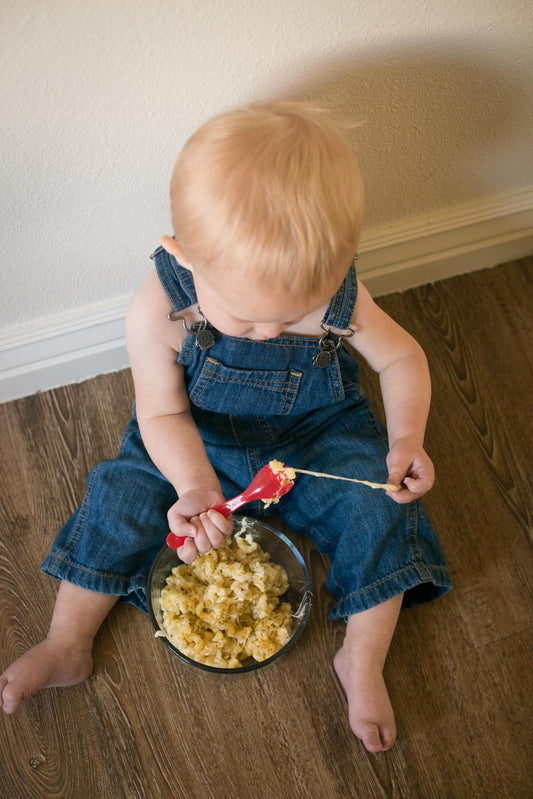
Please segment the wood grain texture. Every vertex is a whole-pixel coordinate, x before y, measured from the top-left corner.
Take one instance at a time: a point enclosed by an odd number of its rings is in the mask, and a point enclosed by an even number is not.
[[[72,799],[273,799],[287,794],[302,799],[442,799],[532,797],[532,706],[531,482],[529,476],[533,442],[531,327],[533,258],[381,298],[378,303],[423,343],[430,363],[435,391],[426,441],[439,477],[425,504],[447,554],[455,590],[439,602],[402,613],[386,666],[386,676],[398,719],[399,741],[389,753],[370,756],[350,732],[344,695],[333,671],[332,658],[344,635],[343,622],[330,623],[327,613],[334,601],[324,587],[328,561],[306,540],[295,536],[312,573],[314,600],[309,625],[297,645],[272,667],[251,674],[222,676],[201,673],[177,661],[154,635],[148,619],[129,606],[117,606],[102,628],[95,645],[95,671],[87,682],[74,688],[45,690],[28,700],[16,716],[0,718],[0,796],[15,799],[67,798]],[[1,473],[2,494],[0,560],[1,668],[46,634],[57,586],[38,569],[56,532],[81,499],[88,471],[95,462],[114,455],[131,410],[132,386],[128,370],[0,406],[2,454]],[[363,381],[379,415],[382,411],[375,376],[363,365]]]

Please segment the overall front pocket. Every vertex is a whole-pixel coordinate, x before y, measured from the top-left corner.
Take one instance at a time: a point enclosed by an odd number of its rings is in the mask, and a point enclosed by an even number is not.
[[[290,413],[295,403],[303,373],[296,370],[264,370],[229,367],[214,358],[207,356],[198,379],[189,386],[189,399],[197,406],[206,410],[233,415],[286,415]]]

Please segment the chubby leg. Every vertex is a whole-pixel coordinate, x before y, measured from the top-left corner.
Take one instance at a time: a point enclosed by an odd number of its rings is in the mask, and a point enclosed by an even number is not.
[[[378,605],[349,617],[344,641],[334,660],[334,667],[348,698],[350,725],[355,735],[361,739],[368,751],[375,753],[389,749],[396,740],[396,729],[394,715],[382,674],[385,661],[396,625],[402,602],[401,594]]]
[[[60,585],[48,635],[42,642],[31,649],[11,664],[0,677],[0,705],[6,713],[14,713],[22,701],[43,687],[64,687],[74,685],[88,678],[92,671],[92,647],[94,638],[104,620],[118,599],[115,595],[96,593],[64,581]]]

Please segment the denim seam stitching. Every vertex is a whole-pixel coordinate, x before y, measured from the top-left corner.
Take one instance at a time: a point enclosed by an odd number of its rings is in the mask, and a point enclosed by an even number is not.
[[[179,300],[182,304],[181,309],[197,302],[195,289],[190,272],[180,265],[176,259],[164,250],[162,257],[166,265],[167,269],[171,274],[170,282],[174,283],[173,277],[178,280],[178,286],[175,292],[179,295]],[[186,287],[182,289],[182,283]]]
[[[193,277],[191,272],[180,264],[173,256],[168,256],[173,270],[179,280],[183,282],[187,291],[188,291],[190,296],[186,296],[187,300],[191,299],[193,304],[197,303],[197,296]]]
[[[184,366],[189,365],[191,361],[195,338],[194,334],[187,332],[184,339],[176,360],[177,363]]]
[[[160,281],[165,292],[172,306],[173,310],[182,310],[186,305],[184,304],[187,299],[180,287],[173,287],[172,293],[170,287],[173,282],[173,277],[167,264],[165,257],[160,253],[156,260],[156,268],[159,267],[157,270],[160,276]],[[174,292],[176,296],[173,296]]]
[[[69,546],[66,547],[67,551],[71,551],[80,538],[82,527],[85,523],[89,508],[90,496],[97,474],[100,470],[102,463],[98,463],[91,471],[85,494],[82,502],[80,506],[77,520],[71,535],[69,536],[68,541]]]
[[[325,324],[331,327],[335,327],[341,329],[346,329],[349,327],[357,298],[357,280],[354,262],[352,263],[341,286],[326,311],[325,320]]]
[[[286,348],[288,342],[291,342],[290,346],[304,348],[315,349],[321,336],[313,336],[306,339],[292,334],[290,335],[282,335],[273,339],[262,341],[255,341],[227,335],[223,338],[242,343],[246,342],[247,344],[252,343],[255,345],[282,348]],[[278,339],[284,339],[279,341]]]
[[[246,447],[246,458],[250,471],[250,475],[253,475],[257,473],[259,466],[259,460],[256,449],[250,447]]]
[[[338,403],[344,399],[344,393],[342,385],[342,375],[337,355],[335,354],[333,361],[328,367],[328,371],[335,399]]]
[[[263,438],[265,442],[270,445],[274,444],[276,440],[274,435],[270,424],[267,417],[262,415],[257,418],[257,422],[261,427]]]
[[[338,319],[346,290],[346,285],[350,271],[349,269],[343,282],[334,296],[326,312],[325,322],[328,326],[337,327],[335,323]]]
[[[101,572],[91,570],[79,565],[56,554],[50,554],[49,558],[55,561],[66,564],[68,566],[84,573],[94,576],[112,580],[116,580],[123,583],[128,583],[132,581],[132,578]]]
[[[345,280],[333,298],[329,308],[327,309],[326,318],[326,324],[329,326],[336,327],[335,323],[339,315],[339,311],[342,303],[342,298],[340,295],[344,296],[345,290]]]
[[[294,406],[301,381],[302,374],[295,371],[291,371],[287,387],[280,410],[280,414],[287,415],[291,412]]]
[[[267,388],[278,392],[287,391],[293,393],[297,391],[299,385],[295,385],[296,381],[290,378],[283,380],[263,379],[259,378],[233,377],[227,376],[221,377],[217,376],[214,367],[209,367],[209,372],[206,376],[209,381],[219,384],[237,384],[245,387],[260,388]]]
[[[219,385],[231,384],[242,385],[243,387],[258,388],[263,388],[270,389],[277,392],[283,392],[287,391],[293,393],[297,390],[292,384],[291,380],[279,381],[260,380],[251,378],[234,378],[228,377],[220,378],[213,374],[209,374],[208,380]]]
[[[169,288],[167,286],[168,274],[166,269],[164,265],[159,263],[158,266],[158,273],[160,278],[160,282],[170,303],[173,310],[180,310],[179,306],[176,303],[170,292]]]
[[[432,569],[443,571],[447,571],[446,567],[440,566],[432,566],[419,561],[411,565],[388,576],[379,581],[364,588],[358,591],[353,592],[338,600],[339,603],[348,601],[352,598],[362,595],[404,574],[415,570],[418,571]],[[341,588],[333,579],[332,583]]]
[[[190,391],[190,398],[195,404],[199,404],[209,384],[214,383],[220,385],[228,384],[241,385],[246,388],[268,389],[283,395],[279,413],[283,415],[289,414],[295,403],[302,376],[302,372],[290,371],[290,378],[281,384],[278,380],[275,384],[266,380],[259,382],[254,382],[252,378],[246,379],[229,378],[219,379],[216,374],[215,370],[219,363],[216,359],[206,357],[200,376]],[[273,443],[270,436],[269,442]]]
[[[214,360],[210,358],[206,358],[199,377],[198,379],[190,391],[190,398],[195,402],[200,400],[208,386],[211,376],[216,364]]]
[[[267,369],[242,369],[242,371],[253,372],[251,373],[263,372],[268,375],[275,371],[279,371],[284,373],[289,372],[289,379],[283,381],[282,385],[285,385],[291,382],[291,377],[297,377],[301,378],[303,373],[295,369],[281,369],[277,370]],[[207,355],[205,361],[210,364],[210,371],[214,371],[216,366],[220,366],[224,369],[233,370],[237,368],[232,366],[227,366],[217,359]],[[222,383],[226,382],[226,378],[218,379],[215,374],[215,379]],[[232,378],[228,378],[228,382],[230,382]],[[276,380],[276,384],[281,381]]]
[[[407,518],[409,542],[410,549],[413,554],[413,560],[416,562],[423,562],[423,558],[418,539],[418,525],[419,515],[417,502],[410,504],[407,509],[408,518]]]

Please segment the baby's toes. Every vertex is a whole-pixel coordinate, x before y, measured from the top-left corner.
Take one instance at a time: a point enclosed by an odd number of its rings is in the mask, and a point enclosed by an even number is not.
[[[383,751],[389,750],[395,742],[397,736],[395,727],[391,728],[384,726],[381,730],[381,736],[382,747]]]
[[[368,721],[360,721],[354,728],[354,732],[362,741],[365,747],[369,752],[374,753],[380,752],[384,748],[382,742],[379,729],[375,723]]]
[[[0,689],[2,692],[2,707],[5,713],[10,714],[14,713],[24,698],[24,690],[21,685],[14,681],[8,682],[7,680],[3,680],[3,685],[0,683]]]

